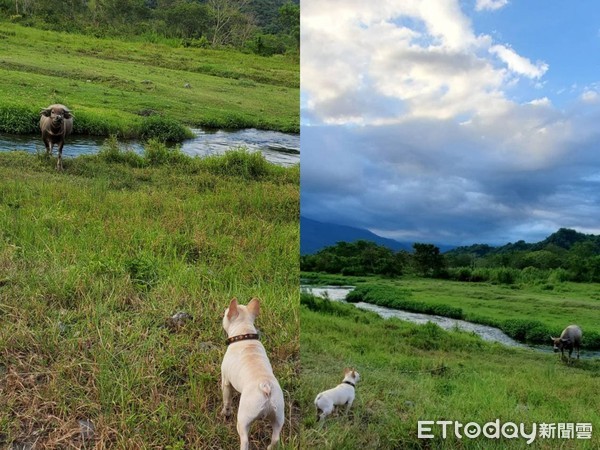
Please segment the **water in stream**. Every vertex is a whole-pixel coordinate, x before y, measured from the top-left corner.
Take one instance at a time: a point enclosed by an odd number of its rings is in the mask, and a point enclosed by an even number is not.
[[[298,163],[300,159],[300,139],[298,134],[293,134],[253,129],[246,129],[231,131],[193,129],[195,137],[185,141],[181,145],[182,152],[193,156],[197,155],[202,156],[221,154],[232,148],[244,147],[250,151],[260,151],[269,162],[283,166],[290,166]],[[63,152],[63,157],[71,157],[84,154],[93,154],[99,151],[105,139],[105,137],[72,135],[67,138]],[[14,135],[0,134],[0,151],[25,150],[33,153],[45,151],[44,145],[39,135]],[[125,141],[123,145],[139,153],[143,152],[143,145],[137,141]]]

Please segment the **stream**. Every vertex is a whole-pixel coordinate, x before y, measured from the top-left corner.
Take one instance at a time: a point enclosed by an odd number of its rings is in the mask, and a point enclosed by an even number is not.
[[[484,340],[490,342],[496,342],[507,346],[532,349],[547,353],[552,353],[552,345],[527,345],[513,339],[500,330],[490,326],[473,323],[466,321],[441,316],[417,313],[394,309],[362,302],[353,303],[358,308],[374,312],[384,318],[389,318],[393,317],[419,324],[424,324],[428,322],[434,323],[446,330],[454,330],[458,329],[462,331],[471,332],[478,335]],[[301,285],[301,290],[317,297],[326,298],[332,301],[337,301],[344,302],[348,293],[355,288],[352,286],[321,286]],[[581,350],[581,358],[589,358],[600,357],[600,351]]]
[[[300,135],[253,129],[247,129],[227,131],[223,130],[214,130],[192,129],[195,137],[181,143],[181,149],[183,153],[193,156],[205,156],[221,154],[232,148],[245,147],[251,152],[260,151],[270,163],[287,167],[299,163],[300,159]],[[28,135],[18,135],[0,134],[0,151],[23,150],[33,153],[46,152],[40,136],[36,134]],[[67,138],[63,152],[63,157],[72,157],[80,155],[97,153],[107,137],[72,135]],[[138,141],[121,141],[122,146],[129,148],[138,153],[143,151],[142,143]]]

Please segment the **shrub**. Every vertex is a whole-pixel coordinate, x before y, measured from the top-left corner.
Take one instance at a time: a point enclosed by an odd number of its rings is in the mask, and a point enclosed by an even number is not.
[[[583,329],[582,347],[587,348],[600,349],[600,333],[593,331],[587,332]]]
[[[492,281],[501,284],[513,284],[517,279],[519,274],[518,270],[510,268],[497,268],[491,272],[492,274]]]
[[[184,162],[192,159],[181,152],[180,147],[168,147],[165,143],[155,139],[151,139],[144,145],[144,158],[147,164],[151,166],[155,166],[167,164],[175,164]]]
[[[2,105],[0,108],[0,132],[14,134],[30,134],[39,132],[39,121],[40,117],[39,110],[32,107],[19,106],[15,105]]]
[[[509,336],[519,341],[524,342],[540,343],[547,341],[547,337],[551,334],[550,330],[541,322],[527,319],[510,319],[501,323],[501,329]]]
[[[547,279],[549,283],[553,283],[555,284],[569,281],[570,277],[569,272],[566,270],[562,268],[557,268],[559,269],[555,269],[551,270],[549,275]]]
[[[145,163],[143,157],[139,155],[132,150],[128,149],[122,150],[115,135],[111,135],[108,139],[106,139],[98,153],[98,157],[103,160],[110,163],[123,163],[133,167],[142,167]]]
[[[141,138],[146,140],[155,139],[165,142],[181,142],[188,138],[192,138],[193,134],[190,130],[175,119],[165,118],[157,115],[153,115],[145,118],[141,124],[139,134]]]
[[[228,151],[223,155],[207,157],[204,162],[208,167],[211,172],[222,175],[238,176],[246,179],[259,180],[269,175],[272,169],[270,164],[260,152],[250,152],[244,148],[240,148]]]

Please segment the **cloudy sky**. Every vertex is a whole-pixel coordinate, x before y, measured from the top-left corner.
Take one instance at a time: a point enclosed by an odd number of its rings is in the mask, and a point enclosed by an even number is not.
[[[302,43],[301,80],[302,214],[312,219],[365,228],[384,236],[410,242],[419,241],[453,244],[489,243],[502,244],[523,239],[529,242],[539,241],[562,226],[600,235],[600,1],[580,0],[574,8],[570,2],[539,0],[302,0]]]

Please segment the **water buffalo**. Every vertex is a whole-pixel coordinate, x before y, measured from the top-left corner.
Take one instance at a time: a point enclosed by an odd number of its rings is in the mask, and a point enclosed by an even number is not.
[[[577,358],[579,359],[580,352],[580,348],[582,336],[582,331],[580,327],[576,325],[570,325],[564,329],[559,338],[551,337],[553,341],[554,347],[554,353],[561,351],[561,358],[565,359],[564,358],[564,351],[565,349],[569,350],[569,358],[570,360],[574,347],[577,351]]]
[[[65,137],[71,133],[73,128],[73,116],[70,111],[66,106],[59,104],[53,104],[41,111],[40,123],[40,127],[42,134],[42,138],[46,148],[46,153],[50,155],[55,144],[58,146],[58,153],[57,170],[62,170],[62,153]]]

